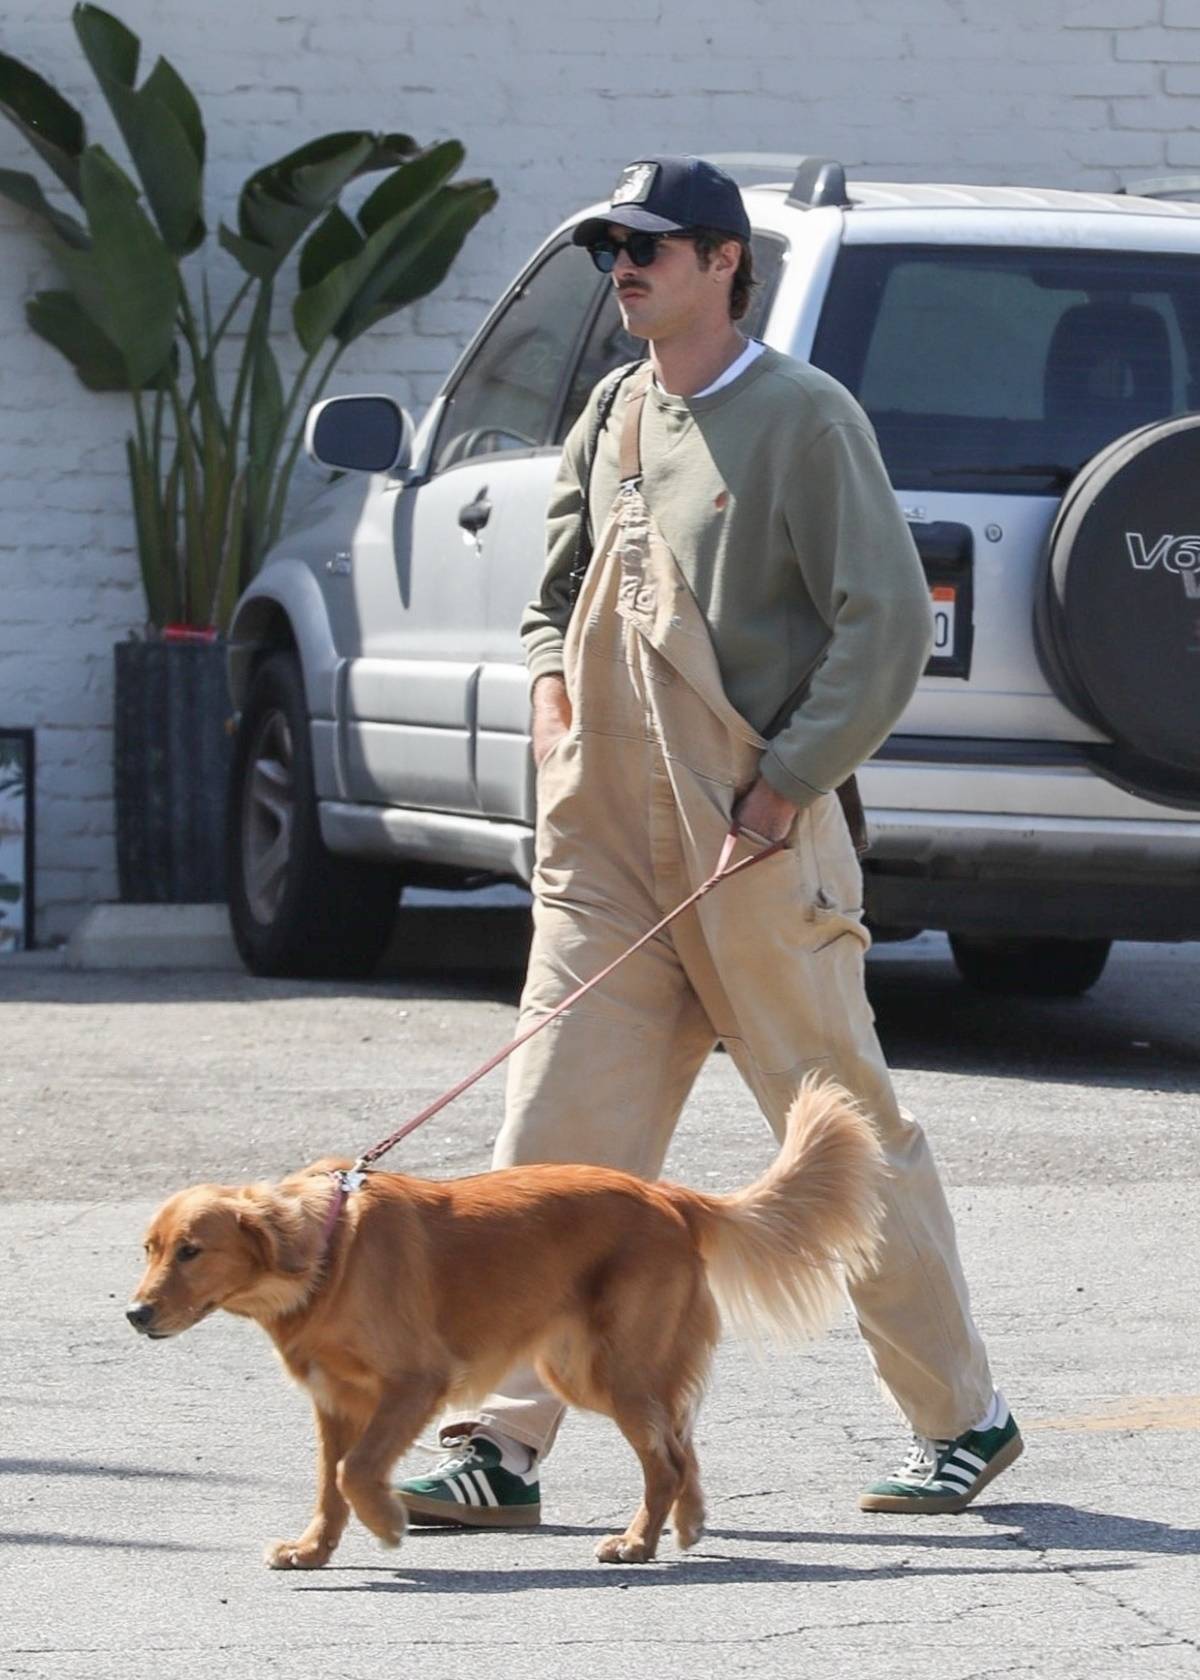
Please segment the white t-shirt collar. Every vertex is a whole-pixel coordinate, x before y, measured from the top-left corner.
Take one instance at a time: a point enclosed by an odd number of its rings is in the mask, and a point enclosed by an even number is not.
[[[760,341],[749,339],[740,355],[708,386],[692,395],[688,400],[706,397],[714,394],[738,378],[763,353],[765,346]],[[655,385],[660,392],[664,389],[656,378]]]

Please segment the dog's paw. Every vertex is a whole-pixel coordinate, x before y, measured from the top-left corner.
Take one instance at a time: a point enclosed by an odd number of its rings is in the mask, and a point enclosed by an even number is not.
[[[400,1546],[408,1522],[407,1509],[402,1500],[393,1494],[385,1483],[352,1472],[344,1460],[338,1471],[338,1487],[359,1521],[388,1549]]]
[[[300,1540],[274,1542],[267,1546],[264,1555],[264,1561],[269,1568],[277,1570],[312,1569],[322,1567],[327,1561],[331,1551],[328,1547]]]
[[[597,1543],[595,1550],[595,1556],[599,1561],[609,1563],[641,1563],[651,1561],[653,1554],[646,1546],[644,1541],[631,1539],[625,1534],[609,1536]]]
[[[705,1511],[701,1508],[684,1514],[676,1511],[673,1521],[674,1534],[678,1547],[682,1550],[687,1550],[696,1544],[704,1534]]]
[[[369,1525],[380,1545],[387,1550],[395,1549],[399,1547],[406,1531],[406,1524],[403,1520],[388,1522],[384,1520]]]
[[[394,1549],[400,1545],[407,1527],[407,1511],[402,1501],[381,1490],[374,1496],[355,1500],[353,1507],[359,1518],[386,1549]]]

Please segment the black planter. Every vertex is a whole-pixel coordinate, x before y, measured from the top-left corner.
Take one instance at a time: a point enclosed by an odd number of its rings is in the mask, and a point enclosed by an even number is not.
[[[231,713],[224,643],[195,644],[160,641],[126,641],[115,646],[114,774],[118,879],[123,903],[194,903],[226,900],[224,828],[231,744]]]

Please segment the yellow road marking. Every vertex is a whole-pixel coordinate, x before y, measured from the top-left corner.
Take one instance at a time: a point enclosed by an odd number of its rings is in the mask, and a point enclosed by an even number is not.
[[[1125,1430],[1200,1430],[1200,1395],[1126,1397],[1109,1403],[1095,1412],[1071,1416],[1022,1421],[1022,1430],[1118,1431]]]

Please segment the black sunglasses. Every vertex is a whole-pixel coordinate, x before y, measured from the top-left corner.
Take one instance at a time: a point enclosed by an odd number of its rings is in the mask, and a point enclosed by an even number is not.
[[[610,273],[615,267],[621,253],[625,252],[636,267],[643,268],[650,266],[655,260],[661,243],[669,239],[688,238],[688,234],[676,233],[654,233],[632,229],[625,240],[618,241],[606,236],[598,238],[588,244],[587,249],[596,268],[602,273]]]

